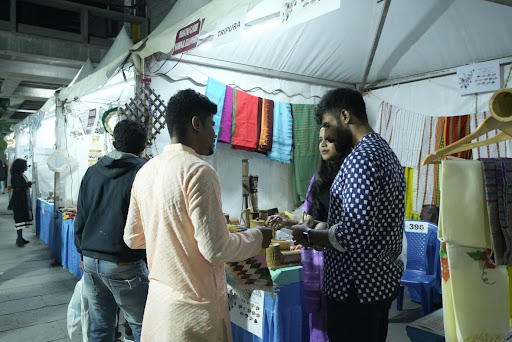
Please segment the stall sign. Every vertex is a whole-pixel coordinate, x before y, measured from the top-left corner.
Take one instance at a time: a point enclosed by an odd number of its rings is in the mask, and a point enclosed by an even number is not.
[[[177,32],[175,43],[172,55],[174,55],[188,51],[194,49],[197,45],[200,32],[201,28],[201,19],[199,19],[194,22],[184,27]]]
[[[245,26],[245,19],[247,12],[247,6],[245,6],[237,11],[232,13],[227,17],[218,21],[214,35],[212,45],[219,45],[231,42],[240,38]]]
[[[340,0],[281,0],[281,6],[280,17],[282,25],[290,26],[300,24],[318,17],[340,8]]]
[[[457,85],[459,90],[459,94],[462,95],[496,91],[500,89],[500,65],[498,60],[494,61],[480,63],[468,65],[457,68]]]
[[[425,222],[407,221],[405,225],[405,232],[420,233],[427,234],[428,230],[428,224],[429,223]]]
[[[248,298],[230,286],[228,284],[228,304],[231,322],[254,335],[255,335],[262,339],[263,337],[263,323],[264,301],[264,292],[259,290],[252,291],[250,297]]]

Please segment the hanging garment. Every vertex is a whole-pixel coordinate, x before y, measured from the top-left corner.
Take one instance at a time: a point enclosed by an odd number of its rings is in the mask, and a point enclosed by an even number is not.
[[[440,255],[444,258],[445,269],[443,275],[443,310],[446,341],[483,342],[500,342],[509,329],[509,300],[508,275],[506,266],[494,266],[489,259],[490,250],[486,249],[472,248],[449,244],[445,244]]]
[[[390,146],[398,157],[402,166],[413,168],[418,168],[420,164],[420,155],[421,151],[423,134],[425,126],[426,116],[401,109],[400,109],[393,112],[394,122]]]
[[[439,117],[436,124],[435,137],[435,150],[440,149],[445,146],[445,139],[444,135],[446,122],[446,117]],[[434,167],[434,187],[432,199],[432,204],[439,206],[440,204],[440,193],[439,191],[440,187],[439,176],[439,172],[440,164],[436,164]]]
[[[262,99],[261,123],[261,127],[259,140],[258,145],[258,151],[266,154],[272,150],[273,127],[274,107],[274,101],[266,99]]]
[[[410,220],[412,219],[413,211],[413,187],[414,169],[406,167],[404,168],[405,174],[406,185],[405,198],[405,219]]]
[[[440,207],[440,215],[444,214],[443,225],[439,227],[438,234],[440,240],[445,242],[463,246],[482,248],[490,248],[490,232],[488,218],[482,167],[480,161],[443,160],[441,168],[441,187],[442,199]]]
[[[393,116],[392,117],[393,106],[388,103],[383,101],[381,104],[381,111],[380,118],[379,133],[384,140],[389,144],[391,143],[392,133],[394,125],[394,121],[392,120]]]
[[[251,151],[255,151],[258,143],[258,104],[259,98],[242,91],[238,90],[236,92],[236,108],[234,103],[234,116],[233,125],[234,129],[233,136],[233,148],[236,149]]]
[[[226,85],[226,89],[222,111],[222,115],[219,134],[218,141],[227,143],[231,143],[232,128],[233,116],[233,88]]]
[[[496,170],[497,159],[483,159],[481,160],[483,167],[485,188],[486,194],[486,200],[489,223],[490,230],[491,250],[491,260],[496,264],[500,265],[504,262],[503,258],[506,247],[505,237],[500,222],[500,213],[498,201],[498,184]]]
[[[213,118],[215,124],[214,129],[217,136],[214,146],[214,151],[216,150],[216,146],[219,134],[221,121],[223,112],[223,108],[226,90],[226,84],[220,82],[210,77],[209,76],[205,92],[205,94],[211,101],[217,105],[217,111]]]
[[[488,224],[482,167],[478,161],[459,161],[447,160],[442,162],[440,180],[442,198],[441,201],[438,236],[442,243],[440,254],[442,271],[443,301],[443,310],[446,341],[501,341],[501,337],[509,330],[509,319],[508,274],[505,266],[495,266],[490,260],[489,224]]]
[[[421,215],[422,208],[426,205],[431,205],[433,196],[434,186],[434,165],[428,164],[417,168],[414,173],[414,182],[416,191],[413,195],[415,196],[413,203],[413,212]],[[428,155],[434,152],[435,148],[435,127],[436,123],[439,118],[430,117],[425,122],[425,127],[423,132],[421,152],[420,155],[420,162]]]
[[[290,164],[291,163],[293,139],[293,118],[291,110],[291,106],[289,103],[275,102],[274,105],[274,119],[273,126],[272,149],[268,155],[270,159]]]
[[[314,113],[315,105],[292,104],[292,111],[294,119],[293,124],[293,135],[294,147],[293,152],[294,186],[297,202],[301,202],[305,201],[306,193],[312,176],[317,170],[321,158],[318,146],[318,139],[319,127],[315,120]]]

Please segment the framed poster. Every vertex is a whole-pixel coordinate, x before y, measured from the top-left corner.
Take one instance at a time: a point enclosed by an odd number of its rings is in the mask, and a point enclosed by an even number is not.
[[[469,65],[457,68],[457,77],[458,87],[460,95],[472,94],[486,92],[491,92],[499,90],[501,81],[500,74],[500,69],[499,60]]]

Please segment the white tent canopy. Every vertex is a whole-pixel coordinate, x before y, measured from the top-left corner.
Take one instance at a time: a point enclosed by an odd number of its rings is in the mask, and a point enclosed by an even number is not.
[[[368,79],[370,83],[429,72],[489,60],[512,56],[512,39],[508,33],[512,31],[512,7],[481,0],[439,0],[433,1],[411,0],[392,0]],[[362,81],[367,59],[370,54],[374,35],[378,25],[384,3],[373,0],[341,1],[340,9],[304,23],[285,29],[278,25],[256,35],[203,51],[199,49],[191,51],[190,55],[205,57],[214,61],[232,62],[246,66],[257,67],[338,82],[356,84]],[[177,31],[198,18],[206,18],[202,33],[213,31],[217,21],[228,13],[247,4],[256,5],[257,1],[242,1],[214,0],[180,22],[175,23],[178,12],[174,10],[136,51],[143,58],[158,52],[168,53],[172,49]],[[263,17],[276,12],[276,1],[263,1],[255,9]]]

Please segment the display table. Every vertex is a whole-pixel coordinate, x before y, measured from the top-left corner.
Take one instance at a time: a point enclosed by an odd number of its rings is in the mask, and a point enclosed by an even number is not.
[[[79,266],[81,259],[80,255],[77,251],[74,242],[74,219],[63,220],[63,212],[59,212],[54,226],[53,217],[54,204],[38,198],[36,206],[36,213],[37,217],[36,224],[36,233],[44,243],[50,246],[51,250],[51,257],[56,260],[62,263],[63,268],[67,269],[78,278],[81,278],[83,273]]]
[[[236,342],[286,342],[309,341],[309,323],[307,314],[304,303],[304,289],[302,279],[302,266],[294,266],[296,267],[283,268],[276,271],[270,271],[274,282],[279,284],[274,299],[271,293],[265,293],[264,304],[263,331],[263,339],[256,336],[236,325],[232,323],[233,340]]]

